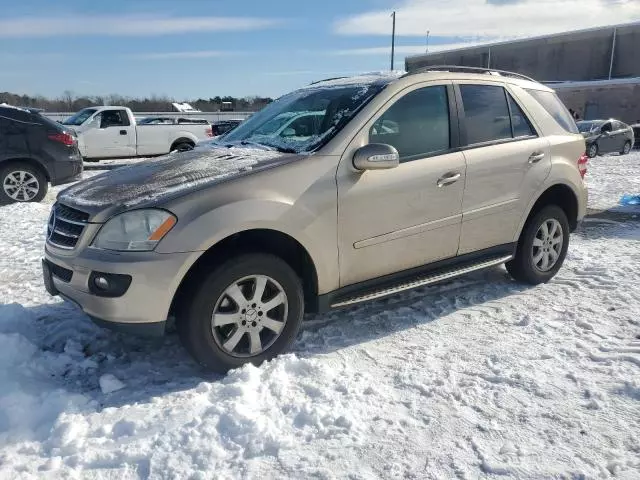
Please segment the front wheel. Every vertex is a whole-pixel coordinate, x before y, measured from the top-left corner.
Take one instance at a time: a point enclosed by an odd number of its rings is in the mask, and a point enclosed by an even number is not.
[[[506,264],[507,269],[514,279],[534,285],[547,282],[553,278],[562,266],[568,250],[570,230],[566,215],[563,210],[553,205],[545,207],[528,220],[519,240],[515,257]]]
[[[624,146],[621,152],[620,153],[621,155],[625,155],[629,154],[630,151],[632,146],[630,141],[627,141]]]
[[[587,149],[587,154],[589,158],[595,158],[598,154],[598,146],[596,143],[592,143],[594,144],[589,145]]]
[[[194,358],[207,369],[221,373],[250,362],[257,365],[276,356],[287,349],[293,342],[301,324],[304,311],[304,303],[302,283],[298,276],[286,262],[272,255],[262,254],[246,254],[228,260],[205,276],[186,303],[186,307],[177,321],[177,327],[182,343]]]
[[[46,194],[48,189],[48,182],[41,170],[29,164],[18,162],[5,165],[0,170],[0,178],[2,182],[2,188],[0,191],[0,204],[5,204],[17,202],[38,202],[42,200]]]

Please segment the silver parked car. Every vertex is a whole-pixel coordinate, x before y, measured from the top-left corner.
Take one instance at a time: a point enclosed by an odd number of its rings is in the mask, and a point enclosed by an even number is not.
[[[607,120],[593,120],[577,122],[578,128],[585,138],[587,149],[587,154],[591,159],[599,155],[609,153],[618,153],[625,155],[629,153],[634,145],[634,131],[632,127],[618,120],[611,119]]]
[[[519,75],[457,67],[433,68],[401,76],[372,75],[323,81],[281,97],[221,138],[190,151],[112,171],[73,186],[60,193],[51,213],[43,263],[44,281],[49,292],[75,302],[99,324],[127,332],[162,334],[168,318],[174,318],[181,340],[196,360],[211,370],[224,371],[248,362],[259,363],[289,348],[298,332],[305,312],[321,312],[383,297],[504,263],[515,279],[532,284],[549,281],[563,265],[570,235],[584,216],[587,204],[585,143],[569,113],[551,89]],[[299,118],[296,112],[314,112],[311,123],[290,136],[262,127],[277,118]]]

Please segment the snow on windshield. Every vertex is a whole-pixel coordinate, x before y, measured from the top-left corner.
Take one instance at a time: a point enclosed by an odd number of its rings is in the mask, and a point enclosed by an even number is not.
[[[362,107],[368,103],[393,77],[386,77],[378,75],[332,80],[317,83],[291,93],[276,100],[225,136],[222,141],[226,144],[249,142],[258,143],[281,151],[300,153],[313,151],[323,145],[348,123]]]
[[[171,154],[159,159],[152,159],[127,167],[117,169],[81,182],[66,190],[59,197],[60,201],[74,205],[100,207],[110,205],[132,206],[151,200],[156,200],[203,185],[215,183],[222,179],[248,171],[260,164],[282,156],[273,150],[241,148],[220,148],[214,144],[207,144],[188,152]]]

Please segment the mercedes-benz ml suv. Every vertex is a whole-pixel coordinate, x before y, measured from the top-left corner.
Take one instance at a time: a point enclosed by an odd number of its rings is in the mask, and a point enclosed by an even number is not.
[[[222,138],[186,152],[112,171],[79,183],[60,193],[50,217],[43,267],[47,291],[73,301],[100,325],[135,333],[163,334],[168,317],[174,320],[183,344],[198,362],[211,370],[224,371],[247,362],[259,363],[287,349],[294,340],[305,312],[320,312],[379,298],[501,264],[519,281],[536,284],[550,280],[563,265],[571,233],[586,213],[587,193],[583,179],[586,169],[585,143],[572,118],[551,89],[520,75],[464,68],[433,68],[403,75],[375,75],[325,80],[281,97]],[[276,119],[297,118],[299,112],[318,112],[283,129],[262,128]]]

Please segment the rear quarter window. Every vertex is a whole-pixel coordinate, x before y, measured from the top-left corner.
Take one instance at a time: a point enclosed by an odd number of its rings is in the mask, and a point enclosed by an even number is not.
[[[564,130],[570,133],[579,133],[576,123],[563,103],[554,92],[545,91],[530,89],[525,89],[529,94],[535,98],[538,102],[556,121]]]

